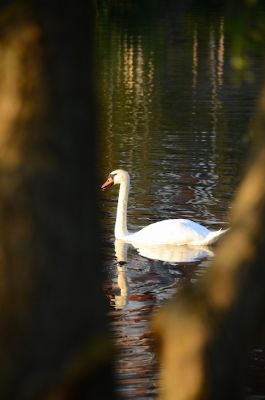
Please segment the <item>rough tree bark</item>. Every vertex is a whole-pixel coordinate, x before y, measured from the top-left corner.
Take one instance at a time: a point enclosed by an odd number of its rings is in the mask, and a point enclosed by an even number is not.
[[[8,2],[0,8],[0,133],[0,326],[0,399],[58,399],[113,398],[110,362],[110,347],[106,332],[105,309],[101,289],[102,275],[100,270],[99,255],[98,228],[96,216],[96,127],[93,81],[92,53],[93,13],[92,2],[58,2],[41,0],[32,2]]]
[[[215,258],[206,276],[194,287],[185,289],[156,316],[153,323],[154,331],[160,343],[161,369],[161,389],[160,398],[164,400],[220,399],[240,399],[245,397],[246,367],[247,356],[250,345],[258,329],[264,327],[265,291],[265,90],[263,90],[259,104],[253,129],[255,146],[245,178],[239,189],[234,202],[231,215],[231,229],[217,250]]]

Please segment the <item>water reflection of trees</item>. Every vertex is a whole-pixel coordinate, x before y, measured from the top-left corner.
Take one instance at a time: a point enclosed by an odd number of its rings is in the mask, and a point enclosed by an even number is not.
[[[103,119],[105,158],[108,162],[109,171],[117,162],[117,154],[123,154],[123,159],[119,161],[119,166],[131,164],[140,156],[143,161],[147,159],[148,151],[148,138],[150,135],[150,125],[154,71],[152,53],[147,53],[143,51],[142,38],[140,34],[136,37],[125,34],[119,34],[118,38],[115,34],[111,41],[111,52],[119,57],[114,57],[115,63],[109,56],[103,66],[102,80],[103,102],[105,102],[107,112],[106,114],[107,118]],[[109,81],[111,76],[111,86]],[[115,124],[115,120],[120,122]]]
[[[236,175],[240,175],[240,170],[229,150],[232,141],[238,143],[238,159],[242,150],[241,131],[231,124],[236,116],[237,103],[229,101],[229,105],[233,109],[227,109],[225,97],[235,90],[227,86],[230,65],[224,61],[226,42],[224,28],[225,16],[215,17],[209,25],[198,25],[194,16],[188,14],[185,21],[179,21],[178,31],[166,24],[158,29],[131,32],[123,28],[116,28],[106,32],[100,32],[99,48],[102,59],[99,63],[102,78],[101,83],[103,111],[103,138],[104,152],[103,169],[109,171],[119,166],[130,170],[132,177],[140,174],[144,187],[153,186],[153,191],[158,193],[155,207],[161,207],[159,196],[164,187],[157,187],[157,179],[152,175],[154,170],[161,174],[160,186],[164,176],[169,187],[175,187],[181,177],[178,172],[185,171],[194,179],[192,185],[184,190],[189,191],[188,204],[199,216],[203,215],[210,221],[214,216],[217,194],[224,191],[229,195],[228,185],[232,186]],[[172,193],[172,204],[177,203],[183,189],[179,186],[176,193]],[[140,204],[144,199],[140,193],[136,191],[134,201]],[[187,65],[190,74],[183,70],[183,65]],[[162,204],[160,211],[162,218],[164,213]],[[240,125],[244,126],[245,121],[240,121]]]

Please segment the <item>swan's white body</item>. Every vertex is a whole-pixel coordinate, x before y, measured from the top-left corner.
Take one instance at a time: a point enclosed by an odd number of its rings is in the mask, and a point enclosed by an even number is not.
[[[130,185],[130,178],[128,173],[123,170],[119,169],[110,173],[108,180],[102,185],[102,190],[113,184],[120,184],[120,188],[118,200],[117,213],[115,227],[115,238],[133,244],[137,247],[137,245],[186,245],[203,246],[212,244],[227,231],[225,230],[211,231],[199,224],[187,219],[172,219],[160,221],[149,225],[134,233],[129,232],[127,228],[127,211],[128,197]]]

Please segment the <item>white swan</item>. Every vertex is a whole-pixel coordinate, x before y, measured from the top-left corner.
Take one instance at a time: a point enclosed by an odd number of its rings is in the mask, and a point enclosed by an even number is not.
[[[120,186],[115,227],[115,238],[119,239],[137,246],[138,245],[194,245],[199,246],[206,245],[210,245],[216,242],[227,230],[211,231],[199,224],[187,219],[172,219],[160,221],[149,225],[143,228],[139,232],[132,233],[127,230],[127,212],[128,196],[130,185],[130,178],[128,172],[122,169],[118,169],[111,172],[107,180],[101,187],[104,190],[111,185],[119,184]]]

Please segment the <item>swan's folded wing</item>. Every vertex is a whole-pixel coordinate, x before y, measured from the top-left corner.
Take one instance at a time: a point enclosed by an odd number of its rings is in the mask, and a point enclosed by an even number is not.
[[[198,224],[192,221],[184,219],[173,219],[171,220],[166,220],[157,222],[153,224],[149,225],[138,232],[130,235],[130,241],[133,243],[140,243],[153,245],[164,244],[171,244],[178,245],[191,244],[194,242],[198,242],[202,241],[208,236],[209,230]]]

